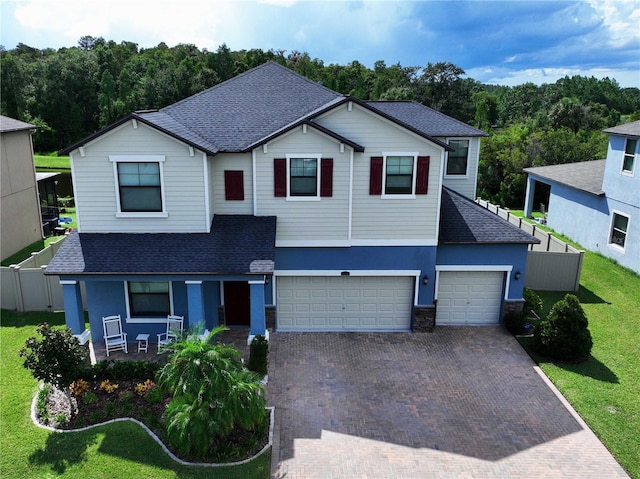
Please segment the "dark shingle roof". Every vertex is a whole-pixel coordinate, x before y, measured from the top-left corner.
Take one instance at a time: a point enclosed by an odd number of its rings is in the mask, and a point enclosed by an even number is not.
[[[273,272],[275,255],[276,216],[259,217],[246,215],[215,215],[210,233],[74,233],[68,236],[58,252],[46,269],[46,274],[70,275],[87,274],[266,274]]]
[[[606,133],[625,136],[632,137],[640,138],[640,120],[637,121],[613,127],[603,130]]]
[[[437,137],[470,137],[487,136],[486,133],[469,125],[421,104],[409,101],[371,101],[365,103],[393,118],[418,130],[427,135]]]
[[[27,123],[5,116],[0,115],[0,132],[8,132],[35,129],[37,126]]]
[[[602,189],[605,166],[605,159],[598,160],[572,163],[539,167],[525,168],[526,173],[533,174],[546,179],[597,195],[603,195],[604,191]]]
[[[532,236],[486,209],[480,206],[469,199],[443,186],[440,220],[439,244],[538,244],[540,240]]]

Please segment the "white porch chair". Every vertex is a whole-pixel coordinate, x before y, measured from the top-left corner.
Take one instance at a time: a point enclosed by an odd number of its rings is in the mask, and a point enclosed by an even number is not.
[[[166,332],[158,334],[158,354],[165,351],[171,343],[177,341],[182,336],[184,327],[184,317],[180,316],[168,315],[167,320],[167,327]]]
[[[122,350],[126,353],[128,353],[127,342],[127,333],[123,332],[122,327],[121,319],[120,315],[102,317],[103,324],[104,336],[107,358],[111,350]]]

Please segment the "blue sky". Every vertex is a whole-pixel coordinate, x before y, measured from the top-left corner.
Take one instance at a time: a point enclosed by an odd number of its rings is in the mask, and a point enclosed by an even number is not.
[[[429,62],[448,61],[462,67],[470,77],[482,82],[507,85],[552,83],[567,74],[615,78],[621,86],[640,86],[640,0],[522,1],[377,1],[373,0],[347,1],[264,0],[258,1],[178,0],[1,0],[0,5],[0,44],[10,50],[20,42],[36,48],[55,48],[75,46],[82,35],[101,36],[108,40],[136,42],[141,47],[152,47],[163,41],[170,46],[187,42],[213,51],[224,42],[233,50],[256,48],[306,52],[326,63],[344,64],[356,60],[371,68],[376,60],[383,60],[389,65],[399,62],[404,66],[424,66]]]

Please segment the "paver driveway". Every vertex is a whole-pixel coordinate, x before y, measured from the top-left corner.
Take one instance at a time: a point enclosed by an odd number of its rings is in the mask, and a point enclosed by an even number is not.
[[[273,476],[290,479],[313,478],[460,478],[464,477],[583,478],[605,478],[627,477],[623,470],[577,415],[568,409],[534,368],[535,364],[512,337],[499,327],[441,327],[431,334],[392,333],[273,333],[271,344],[268,393],[268,403],[276,407],[276,423],[272,461]]]

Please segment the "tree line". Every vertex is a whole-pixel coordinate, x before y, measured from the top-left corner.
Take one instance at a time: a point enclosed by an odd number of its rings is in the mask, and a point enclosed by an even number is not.
[[[333,90],[363,100],[414,100],[488,132],[482,144],[478,192],[482,197],[502,205],[513,206],[522,204],[525,184],[524,167],[597,159],[606,156],[606,136],[600,132],[603,128],[640,118],[640,88],[621,88],[614,79],[577,76],[565,77],[552,84],[537,85],[528,83],[512,87],[483,84],[466,76],[463,68],[448,62],[429,63],[425,66],[405,66],[377,61],[371,69],[356,61],[343,65],[325,63],[305,52],[255,49],[232,51],[224,43],[213,52],[187,43],[169,47],[164,42],[152,48],[139,48],[136,43],[85,36],[80,39],[77,47],[56,49],[37,49],[21,43],[9,51],[0,45],[0,111],[5,115],[35,124],[40,127],[34,138],[34,149],[39,152],[57,151],[136,110],[161,108],[222,82],[270,60],[281,64]]]

